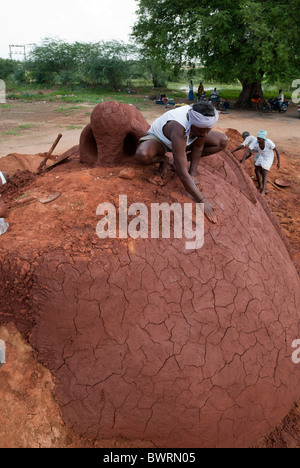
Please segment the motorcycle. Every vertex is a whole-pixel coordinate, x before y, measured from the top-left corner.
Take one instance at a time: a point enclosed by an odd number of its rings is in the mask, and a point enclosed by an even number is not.
[[[299,119],[300,117],[300,104],[298,104],[298,109]]]
[[[284,101],[280,106],[277,98],[273,99],[272,98],[267,101],[269,102],[264,101],[262,107],[262,112],[265,113],[276,111],[280,113],[285,113],[287,110],[290,103],[289,101]]]

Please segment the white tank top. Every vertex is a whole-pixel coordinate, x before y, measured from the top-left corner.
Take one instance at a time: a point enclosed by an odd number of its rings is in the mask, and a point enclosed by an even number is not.
[[[172,142],[163,134],[163,129],[167,122],[171,121],[175,121],[184,127],[185,130],[187,130],[188,121],[187,116],[188,111],[191,109],[191,106],[187,105],[169,111],[164,114],[153,122],[147,134],[153,134],[169,148],[172,150]],[[187,146],[191,145],[198,137],[192,138],[187,138]]]

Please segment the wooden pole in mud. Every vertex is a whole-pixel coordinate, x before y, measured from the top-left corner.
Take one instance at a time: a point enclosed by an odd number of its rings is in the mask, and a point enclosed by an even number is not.
[[[62,134],[59,134],[56,139],[52,146],[46,155],[46,156],[39,166],[37,172],[37,174],[40,174],[45,166],[47,161],[51,155],[58,143],[62,137]]]

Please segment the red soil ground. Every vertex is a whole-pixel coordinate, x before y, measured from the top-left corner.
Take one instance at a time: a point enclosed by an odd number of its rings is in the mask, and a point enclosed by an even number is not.
[[[81,166],[75,158],[66,164],[58,167],[50,172],[38,177],[31,178],[29,173],[20,174],[17,186],[11,185],[3,194],[3,198],[9,208],[7,219],[10,224],[10,229],[3,239],[1,246],[4,260],[2,264],[6,274],[8,263],[13,276],[6,276],[7,281],[4,287],[4,301],[10,300],[9,306],[1,304],[1,309],[6,311],[4,315],[2,311],[2,322],[8,320],[10,315],[13,316],[18,329],[38,351],[37,357],[50,368],[56,379],[57,384],[56,394],[59,399],[60,409],[53,398],[54,387],[52,377],[44,368],[40,366],[42,378],[35,380],[40,389],[48,387],[48,394],[39,395],[40,400],[30,393],[23,397],[19,394],[20,413],[23,414],[24,426],[24,433],[21,437],[21,431],[16,433],[20,437],[9,439],[8,435],[16,423],[16,419],[12,418],[6,426],[6,432],[5,445],[27,446],[26,436],[31,437],[35,432],[36,438],[30,443],[34,446],[69,446],[95,445],[99,446],[125,444],[125,446],[152,446],[151,440],[155,439],[151,433],[151,426],[149,426],[149,434],[146,433],[145,441],[137,441],[137,432],[142,431],[137,425],[137,419],[134,425],[135,429],[129,436],[132,442],[123,442],[114,438],[114,431],[109,430],[110,424],[106,425],[107,441],[103,432],[96,436],[97,432],[93,431],[93,417],[87,427],[78,425],[73,415],[75,408],[71,402],[75,392],[79,398],[84,397],[86,408],[92,403],[92,393],[88,398],[82,394],[80,388],[76,389],[71,382],[71,375],[65,374],[66,368],[60,358],[61,352],[68,361],[68,366],[72,372],[76,372],[77,365],[81,359],[83,370],[86,365],[85,360],[88,356],[77,356],[74,362],[71,358],[75,348],[82,345],[80,335],[76,338],[69,325],[74,321],[74,296],[79,297],[82,302],[76,313],[78,317],[74,322],[77,330],[82,330],[86,340],[86,333],[94,327],[97,331],[96,340],[103,335],[104,342],[106,333],[120,341],[119,331],[120,323],[117,317],[110,321],[105,311],[102,317],[105,322],[105,332],[101,327],[101,323],[97,324],[97,313],[89,303],[89,317],[87,323],[82,322],[85,307],[83,290],[89,289],[91,294],[99,295],[98,288],[102,278],[97,278],[97,293],[93,288],[93,284],[96,280],[95,259],[106,272],[110,272],[109,280],[110,286],[108,291],[104,294],[113,294],[114,300],[107,303],[108,313],[121,307],[124,300],[123,293],[119,294],[119,288],[123,281],[115,269],[113,258],[117,255],[125,273],[130,257],[135,258],[145,255],[144,248],[133,241],[125,241],[126,247],[124,253],[121,245],[112,241],[102,242],[95,237],[96,208],[99,202],[105,201],[115,203],[118,193],[128,193],[129,203],[139,201],[148,202],[168,200],[186,200],[179,181],[170,173],[163,186],[158,187],[148,182],[152,180],[153,168],[133,167],[136,176],[134,180],[126,180],[118,177],[122,167],[108,168],[99,167],[92,169]],[[205,164],[201,166],[200,175],[202,175],[204,188],[210,196],[215,193],[214,197],[218,207],[219,216],[223,217],[221,206],[225,202],[223,190],[227,191],[222,178],[218,179],[218,183],[215,188],[211,185],[214,172],[220,170],[216,158],[209,172]],[[268,442],[259,442],[260,445],[271,444],[276,445],[292,444],[296,445],[295,434],[295,420],[297,416],[297,409],[293,411],[281,429],[277,429],[275,433],[269,437]],[[261,434],[262,427],[268,428],[276,418],[283,417],[292,401],[287,402],[287,407],[281,405],[285,400],[286,396],[282,394],[273,408],[270,400],[264,400],[264,405],[272,407],[271,417],[268,423],[264,426],[258,413],[254,417],[258,417],[262,425],[258,430],[254,429],[254,434]],[[3,371],[9,372],[10,367],[4,367],[0,374],[10,385],[6,389],[5,397],[7,417],[8,401],[15,396],[12,388],[17,388],[21,380],[28,388],[26,373],[22,377],[18,371],[19,382],[12,373],[4,376]],[[40,197],[50,192],[57,192],[61,194],[57,200],[48,205],[41,204],[37,201],[32,201],[26,204],[13,207],[16,201],[22,197],[35,196]],[[35,411],[41,400],[47,401],[44,412],[40,419],[33,419],[32,425],[27,422],[26,413],[31,403],[31,396],[35,404]],[[290,382],[296,369],[286,361],[281,372],[288,372]],[[33,364],[33,355],[28,351],[27,355],[30,362],[28,373],[34,379],[35,372],[32,368],[41,364]],[[190,288],[182,276],[173,264],[174,272],[183,288]],[[108,350],[110,357],[108,363],[108,368],[117,365],[117,354],[113,359],[114,349]],[[175,433],[174,445],[181,438],[183,446],[187,446],[188,441],[184,441],[182,433],[178,429]],[[137,321],[141,320],[135,314],[137,302],[143,300],[137,295],[134,299],[134,306],[132,320]],[[71,425],[77,434],[78,433],[94,440],[85,442],[67,428]],[[51,329],[56,330],[57,340],[54,345],[48,343],[47,337],[53,336]],[[60,294],[60,284],[66,281],[65,291],[69,291],[65,300]],[[159,288],[154,277],[149,285],[145,283],[144,288],[149,288],[149,294],[154,283],[154,289]],[[272,248],[281,249],[285,247],[272,237]],[[214,397],[221,405],[226,404],[221,393],[217,393]],[[69,330],[63,340],[71,340],[67,347],[60,341],[64,335],[64,329]],[[246,445],[255,441],[247,437],[237,444]],[[44,315],[38,327],[34,325],[40,312]],[[188,420],[185,416],[181,422],[184,432],[188,429],[184,427]],[[287,436],[285,432],[287,424],[294,430]],[[279,291],[282,280],[277,276],[276,287]],[[85,408],[79,419],[84,421],[87,416]],[[219,445],[232,445],[231,441],[225,439]],[[101,247],[102,260],[94,253]],[[158,439],[153,442],[159,446],[165,443],[162,436],[162,443]],[[11,351],[15,353],[18,345],[12,343]],[[189,441],[196,445],[196,438],[193,442],[193,435],[189,434]],[[265,387],[260,393],[268,395],[269,390]],[[114,405],[121,408],[122,403],[115,400]],[[247,201],[247,209],[252,211],[251,202]],[[224,290],[219,296],[221,303],[224,299]],[[110,394],[113,387],[120,386],[122,382],[114,382]],[[261,364],[268,375],[267,363]],[[149,331],[155,341],[155,329]],[[60,414],[61,409],[64,421],[69,425],[64,426]],[[159,258],[158,253],[154,249],[153,258]],[[215,247],[206,241],[208,250]],[[233,336],[228,336],[228,344],[233,341]],[[158,319],[153,316],[151,322],[158,323]],[[8,329],[15,338],[15,329]],[[91,334],[89,342],[93,342],[95,335]],[[11,366],[20,364],[13,359]],[[236,189],[233,175],[233,185],[230,190]],[[130,275],[127,280],[133,281],[135,277]],[[205,320],[209,322],[213,319],[208,315]],[[92,384],[93,385],[100,381],[98,376]],[[104,367],[101,371],[104,375],[108,370]],[[173,289],[172,295],[174,299],[177,293]],[[292,309],[290,309],[288,321],[291,319]],[[266,356],[267,361],[271,360],[268,352]],[[247,435],[251,430],[252,424],[247,429]],[[70,382],[72,391],[68,397]],[[77,292],[73,291],[73,287],[76,283]],[[68,262],[73,263],[73,267],[68,267]],[[231,206],[226,201],[227,210]],[[146,336],[142,336],[142,341],[146,341]],[[4,252],[10,252],[9,258]],[[58,323],[62,327],[59,333]],[[26,409],[22,408],[22,399]],[[234,131],[228,132],[233,137]],[[151,254],[148,262],[152,263]],[[51,317],[46,314],[51,310]],[[248,368],[248,375],[253,371]],[[38,392],[36,385],[33,392]],[[171,328],[175,326],[176,320],[172,326],[170,322]],[[171,397],[171,405],[175,404]],[[275,415],[275,407],[279,412]],[[90,272],[86,277],[87,268]],[[67,377],[68,386],[64,381]],[[285,270],[285,276],[290,274]],[[103,276],[103,282],[108,280]],[[158,339],[164,341],[167,337]],[[161,265],[162,271],[166,266]],[[227,173],[230,177],[228,165]],[[244,289],[246,284],[240,285]],[[130,302],[129,295],[126,300]],[[211,180],[207,185],[206,180]],[[133,341],[130,346],[135,346]],[[107,388],[102,388],[105,393]],[[34,158],[41,160],[39,156]],[[166,295],[167,305],[169,301]],[[53,282],[56,277],[57,283]],[[113,365],[112,359],[116,360]],[[176,393],[180,390],[175,388]],[[22,181],[24,175],[24,186]],[[161,251],[161,262],[163,257]],[[52,280],[48,282],[47,277]],[[125,351],[120,348],[121,353]],[[214,339],[218,340],[217,335]]]
[[[5,308],[7,315],[13,314],[18,330],[11,324],[0,327],[0,337],[7,342],[7,362],[0,372],[0,438],[2,447],[79,447],[83,446],[114,447],[152,447],[152,442],[134,439],[130,441],[120,438],[106,437],[102,435],[88,440],[80,438],[64,421],[70,422],[66,402],[58,404],[55,386],[59,377],[52,358],[46,357],[49,352],[47,341],[44,350],[36,334],[31,334],[35,318],[29,313],[35,300],[52,301],[45,282],[41,290],[36,290],[37,298],[27,296],[33,280],[32,274],[39,267],[39,275],[53,275],[49,254],[54,251],[61,253],[61,263],[56,273],[58,277],[57,292],[61,279],[59,269],[74,281],[72,270],[62,270],[66,252],[71,259],[81,258],[84,263],[87,258],[91,259],[99,241],[95,236],[95,210],[100,201],[114,202],[119,193],[130,193],[128,201],[159,202],[168,199],[170,192],[172,201],[189,201],[171,173],[162,187],[149,183],[153,175],[152,168],[134,168],[135,180],[119,179],[120,167],[90,169],[80,165],[75,157],[71,161],[40,177],[33,177],[27,172],[20,175],[17,186],[12,186],[1,195],[9,209],[6,219],[10,224],[10,230],[1,240],[1,250],[11,251],[13,255],[9,259],[11,270],[18,273],[6,282],[6,295],[11,301],[10,306]],[[273,166],[270,178],[273,182],[279,176],[286,175],[293,183],[292,187],[279,191],[270,185],[266,201],[276,216],[291,245],[291,254],[299,272],[300,258],[300,218],[298,209],[300,188],[299,177],[299,159],[285,151],[282,156],[282,168],[280,172]],[[300,447],[300,412],[296,404],[289,414],[277,428],[255,443],[259,447]],[[31,170],[39,165],[42,156],[25,155],[0,160],[0,170],[7,170],[9,164],[9,173],[19,168]],[[47,206],[34,201],[23,205],[12,207],[21,197],[44,195],[58,191],[61,197]],[[241,143],[241,135],[234,130],[225,130],[230,139],[230,150]],[[117,252],[113,243],[108,242],[100,245],[105,252],[104,261]],[[80,264],[75,264],[82,282],[92,289],[92,284],[80,269]],[[128,255],[140,255],[132,241],[126,241]],[[254,175],[253,162],[247,161],[246,169],[250,176]],[[40,254],[46,254],[47,269],[40,262]],[[34,344],[35,352],[27,343],[24,338]],[[47,332],[40,329],[41,336],[45,339]],[[204,165],[199,175],[207,174]],[[52,374],[38,359],[51,368]],[[74,429],[78,433],[78,428],[71,420]],[[126,268],[126,257],[121,260]],[[14,297],[8,293],[14,289]],[[59,387],[57,392],[62,392],[63,388]],[[5,309],[2,302],[1,312]],[[103,267],[109,269],[109,264]],[[112,322],[112,327],[118,326]],[[207,185],[206,190],[211,190]]]

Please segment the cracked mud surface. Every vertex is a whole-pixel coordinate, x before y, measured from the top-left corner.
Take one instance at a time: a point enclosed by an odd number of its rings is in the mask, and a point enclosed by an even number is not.
[[[50,369],[56,383],[55,391],[64,423],[83,439],[113,439],[121,437],[131,440],[142,439],[148,444],[163,447],[250,446],[262,436],[275,428],[299,399],[300,369],[291,360],[291,344],[299,335],[299,279],[277,223],[245,174],[241,176],[230,155],[226,153],[200,162],[199,177],[207,198],[214,203],[219,220],[216,226],[205,223],[205,246],[197,251],[185,251],[185,239],[135,240],[100,240],[96,235],[96,207],[103,202],[117,203],[119,194],[127,194],[128,202],[157,203],[189,202],[178,179],[170,174],[163,187],[158,187],[146,181],[153,175],[153,168],[134,166],[135,180],[125,180],[118,177],[122,167],[88,169],[75,160],[2,195],[9,207],[17,197],[59,192],[61,196],[48,206],[35,202],[11,209],[7,218],[11,228],[0,241],[0,278],[3,294],[0,300],[0,324],[13,322],[35,351],[40,362]]]

